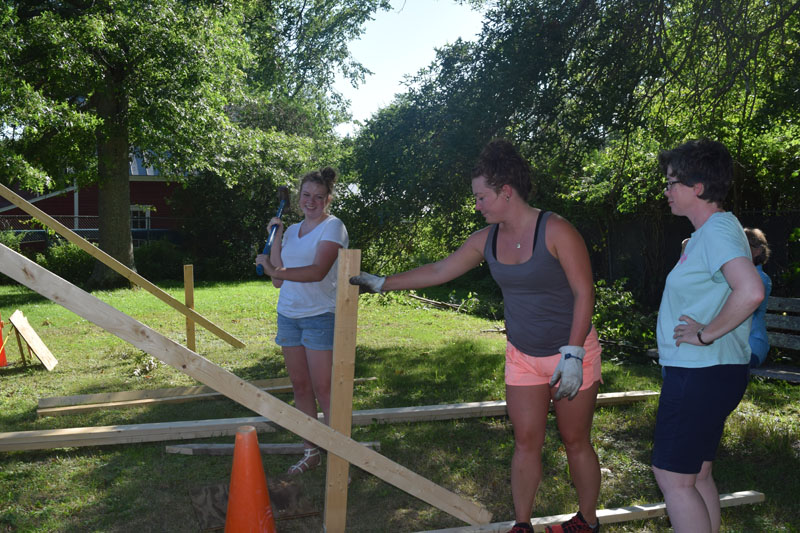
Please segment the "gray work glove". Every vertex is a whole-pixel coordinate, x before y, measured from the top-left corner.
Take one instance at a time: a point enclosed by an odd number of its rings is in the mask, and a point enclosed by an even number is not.
[[[383,294],[382,288],[386,279],[385,277],[373,275],[362,271],[359,276],[354,276],[350,278],[350,284],[359,286],[359,294],[368,293],[372,293]]]
[[[566,397],[571,401],[577,395],[582,384],[583,378],[583,372],[582,365],[585,352],[585,348],[578,346],[571,346],[567,345],[559,348],[561,354],[561,358],[550,381],[551,387],[560,381],[559,387],[555,395],[555,400],[559,400]]]

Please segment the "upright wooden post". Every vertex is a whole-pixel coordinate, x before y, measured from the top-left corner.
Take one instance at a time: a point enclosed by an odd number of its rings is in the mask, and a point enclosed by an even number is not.
[[[189,264],[184,266],[184,276],[185,304],[188,309],[194,309],[194,298],[193,269],[193,265]],[[191,351],[196,351],[195,332],[195,324],[192,318],[188,314],[186,317],[186,345]]]
[[[351,277],[359,274],[361,253],[360,249],[339,249],[338,261],[337,293],[330,406],[330,427],[343,435],[350,437],[351,431],[358,302],[359,289],[348,282]],[[326,533],[344,533],[346,521],[349,463],[344,459],[329,452],[327,466],[324,524]]]

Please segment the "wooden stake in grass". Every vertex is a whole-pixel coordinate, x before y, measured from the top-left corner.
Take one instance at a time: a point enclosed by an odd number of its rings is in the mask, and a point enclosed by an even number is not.
[[[173,341],[57,276],[0,243],[0,271],[15,280],[192,377],[214,388],[240,404],[266,417],[304,439],[311,441],[364,470],[453,516],[473,525],[489,523],[492,515],[486,509],[447,490],[374,451],[362,446],[352,439],[341,434],[254,386],[185,347]]]

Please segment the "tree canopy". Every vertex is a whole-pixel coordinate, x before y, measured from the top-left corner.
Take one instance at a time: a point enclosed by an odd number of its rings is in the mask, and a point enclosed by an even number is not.
[[[246,162],[263,163],[257,152],[275,154],[265,147],[286,143],[283,137],[271,143],[270,136],[280,129],[306,143],[305,138],[326,140],[344,111],[340,99],[329,91],[334,69],[341,69],[358,81],[365,69],[350,59],[345,43],[359,33],[370,14],[387,3],[380,0],[307,1],[289,0],[275,3],[252,0],[187,2],[176,0],[105,0],[101,2],[54,2],[16,1],[6,3],[0,17],[0,72],[6,81],[0,91],[0,123],[4,124],[0,145],[0,178],[6,183],[41,189],[60,187],[68,183],[100,185],[100,247],[128,266],[133,266],[129,213],[129,154],[136,153],[170,179],[180,181],[198,173],[212,173],[234,183],[246,174]],[[99,264],[95,282],[101,285],[113,276]]]
[[[537,204],[606,229],[613,220],[632,215],[656,217],[663,215],[663,178],[657,170],[655,153],[690,138],[713,137],[728,145],[737,163],[734,190],[730,196],[733,212],[756,209],[793,210],[799,202],[798,86],[800,2],[755,0],[628,0],[563,2],[555,0],[516,0],[490,3],[479,39],[473,43],[459,41],[438,51],[436,60],[413,79],[407,92],[366,122],[354,144],[351,168],[359,177],[363,198],[356,202],[369,217],[373,237],[358,243],[368,249],[376,242],[403,263],[416,260],[401,251],[418,248],[412,229],[428,223],[441,235],[452,232],[437,254],[448,254],[464,234],[483,223],[470,213],[469,168],[483,145],[496,135],[512,139],[532,162],[538,187]]]

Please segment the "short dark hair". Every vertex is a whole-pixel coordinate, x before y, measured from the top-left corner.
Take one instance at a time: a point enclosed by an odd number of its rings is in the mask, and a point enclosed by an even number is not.
[[[733,181],[733,160],[725,145],[719,142],[706,139],[688,141],[671,150],[660,152],[658,156],[659,165],[663,173],[667,176],[667,170],[670,166],[673,173],[667,177],[674,177],[685,185],[691,186],[701,182],[704,186],[703,194],[698,197],[709,202],[721,205],[726,198]]]
[[[526,202],[531,195],[532,189],[531,168],[529,163],[509,141],[502,139],[495,139],[487,144],[480,154],[478,161],[472,171],[471,178],[474,179],[483,176],[489,186],[498,191],[507,184],[513,187]]]

